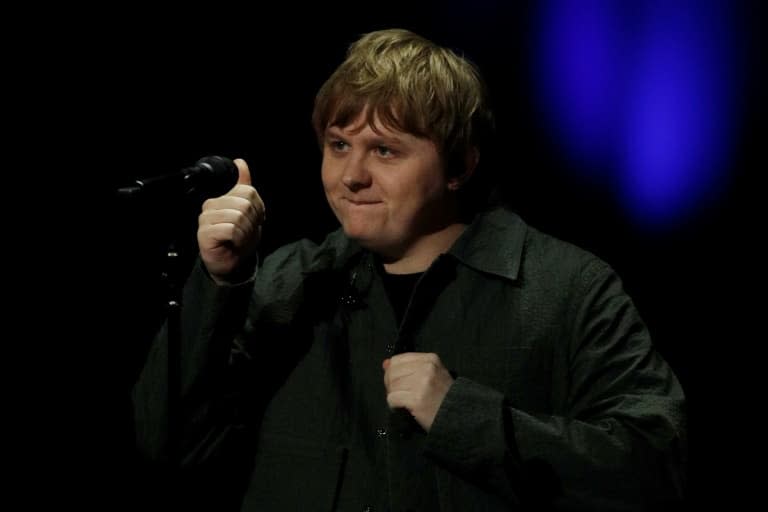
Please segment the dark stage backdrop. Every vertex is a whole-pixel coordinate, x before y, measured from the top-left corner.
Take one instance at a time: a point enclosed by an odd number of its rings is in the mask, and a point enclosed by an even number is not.
[[[110,192],[134,178],[176,171],[210,154],[246,158],[268,211],[263,253],[303,236],[318,240],[336,224],[324,200],[319,177],[320,155],[309,121],[315,92],[343,57],[347,44],[366,31],[393,26],[408,28],[462,51],[484,71],[496,110],[501,148],[492,163],[503,167],[506,186],[514,208],[532,225],[589,249],[613,264],[649,325],[658,347],[680,376],[690,401],[690,500],[693,505],[738,503],[762,482],[746,465],[764,434],[756,417],[763,401],[756,396],[761,374],[755,359],[765,339],[749,324],[759,314],[761,262],[754,248],[764,230],[757,227],[758,175],[765,170],[764,100],[757,70],[756,31],[745,28],[747,78],[739,92],[741,116],[726,176],[716,197],[680,225],[657,230],[641,227],[628,217],[606,188],[580,179],[571,161],[548,132],[530,94],[531,5],[503,6],[504,2],[479,2],[470,10],[455,2],[440,6],[400,7],[389,4],[375,10],[352,5],[282,8],[275,12],[196,11],[172,16],[129,11],[105,13],[102,23],[74,36],[72,58],[83,81],[64,109],[88,126],[84,138],[70,142],[63,155],[92,154],[86,179],[97,193],[98,224],[89,225],[85,245],[65,248],[88,291],[76,312],[84,324],[77,339],[82,340],[82,355],[72,372],[79,385],[71,419],[77,433],[74,455],[82,448],[85,476],[74,485],[74,493],[86,503],[112,495],[127,503],[140,502],[148,486],[133,453],[129,392],[152,332],[162,320],[163,292],[161,279],[166,245],[174,239],[186,265],[193,260],[196,206],[142,207],[118,202]],[[169,211],[183,212],[175,222]]]

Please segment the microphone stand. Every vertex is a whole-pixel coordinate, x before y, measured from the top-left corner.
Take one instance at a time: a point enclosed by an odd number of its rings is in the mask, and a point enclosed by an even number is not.
[[[182,366],[181,361],[182,353],[181,313],[184,275],[180,248],[182,235],[178,235],[168,245],[165,260],[165,269],[162,274],[164,284],[167,339],[167,433],[169,499],[177,498],[180,490],[182,454],[181,446],[182,422]],[[225,193],[237,182],[238,169],[231,160],[218,156],[209,156],[201,159],[193,166],[184,169],[180,172],[137,180],[130,186],[119,188],[117,192],[118,198],[123,201],[127,200],[136,205],[136,199],[169,207],[170,227],[174,233],[183,233],[183,213],[178,210],[186,210],[196,199],[201,200],[203,192],[216,196]]]
[[[175,508],[181,503],[182,477],[182,435],[184,427],[183,423],[182,388],[182,333],[181,312],[183,304],[183,290],[186,277],[188,251],[192,247],[185,243],[187,234],[184,219],[193,217],[190,214],[192,208],[197,206],[199,199],[194,192],[188,192],[182,196],[169,212],[171,232],[175,234],[167,243],[162,278],[165,294],[165,305],[167,341],[167,426],[168,471],[167,476],[169,505]]]
[[[185,255],[187,246],[182,239],[186,234],[184,220],[196,198],[192,192],[179,193],[175,195],[151,197],[137,192],[126,193],[127,188],[118,190],[118,199],[128,206],[139,211],[150,210],[156,218],[164,218],[163,229],[174,234],[164,239],[165,253],[160,276],[161,291],[167,336],[167,375],[166,379],[167,393],[166,410],[167,446],[167,467],[160,474],[162,478],[158,490],[165,493],[163,501],[168,500],[168,505],[176,505],[180,502],[182,454],[181,449],[181,436],[183,429],[181,392],[182,394],[182,340],[181,313],[185,276]]]
[[[181,271],[181,258],[175,242],[170,242],[166,253],[165,264],[165,270],[162,275],[165,286],[166,299],[167,353],[167,410],[168,470],[169,498],[174,501],[180,489],[181,455],[181,444],[180,440],[182,428],[181,421],[181,315],[182,295],[183,285]]]

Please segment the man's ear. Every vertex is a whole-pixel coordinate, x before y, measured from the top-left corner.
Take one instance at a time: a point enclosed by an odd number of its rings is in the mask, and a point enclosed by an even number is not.
[[[468,149],[465,155],[464,170],[460,175],[449,177],[447,184],[449,190],[454,191],[458,190],[471,178],[474,173],[479,161],[480,155],[478,148],[473,146]]]

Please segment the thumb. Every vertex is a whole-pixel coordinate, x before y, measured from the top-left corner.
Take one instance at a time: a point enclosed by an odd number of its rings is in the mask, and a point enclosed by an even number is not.
[[[242,159],[235,159],[234,163],[238,169],[238,179],[237,184],[251,185],[251,177],[249,169],[247,163]]]

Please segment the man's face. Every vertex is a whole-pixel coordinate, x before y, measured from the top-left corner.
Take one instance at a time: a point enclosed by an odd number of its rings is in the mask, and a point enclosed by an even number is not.
[[[365,247],[386,257],[398,258],[417,247],[424,237],[442,229],[457,219],[453,194],[449,191],[443,161],[434,142],[403,132],[387,129],[375,118],[376,132],[366,122],[364,112],[346,127],[331,126],[326,130],[322,164],[322,179],[327,199],[347,235]]]

